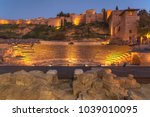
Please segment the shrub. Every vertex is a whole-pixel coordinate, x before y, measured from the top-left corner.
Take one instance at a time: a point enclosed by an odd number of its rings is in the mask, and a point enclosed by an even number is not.
[[[140,65],[141,63],[140,57],[137,55],[133,55],[132,62],[133,65]]]
[[[59,41],[67,39],[66,38],[65,33],[59,32],[58,33],[54,33],[54,34],[49,36],[48,39],[49,40],[55,40]]]
[[[19,34],[18,36],[15,32],[0,32],[0,38],[6,39],[15,38],[19,38]]]

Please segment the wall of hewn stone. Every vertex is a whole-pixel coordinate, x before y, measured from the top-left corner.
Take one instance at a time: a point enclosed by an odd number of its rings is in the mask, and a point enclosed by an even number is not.
[[[25,100],[79,100],[96,100],[117,99],[144,99],[144,98],[140,96],[133,91],[133,89],[140,89],[141,85],[140,84],[136,82],[133,75],[129,75],[128,77],[118,77],[114,74],[112,72],[110,69],[101,69],[93,68],[92,70],[85,72],[84,73],[82,69],[76,69],[74,73],[74,80],[64,80],[58,79],[57,71],[55,70],[50,70],[45,73],[41,71],[34,70],[34,71],[27,72],[22,70],[23,71],[18,71],[14,73],[9,73],[1,74],[0,77],[0,99],[5,100],[7,99],[14,100],[20,99]]]

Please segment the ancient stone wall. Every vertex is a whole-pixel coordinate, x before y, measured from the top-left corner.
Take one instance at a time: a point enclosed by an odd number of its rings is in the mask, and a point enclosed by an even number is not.
[[[64,24],[64,19],[62,18],[56,17],[58,18],[49,18],[48,21],[48,25],[50,26],[59,27]]]
[[[117,99],[144,99],[138,95],[132,90],[136,89],[140,90],[141,86],[140,84],[136,82],[133,75],[129,75],[128,77],[118,77],[112,73],[111,69],[106,69],[94,68],[84,73],[82,69],[79,69],[75,70],[74,75],[74,80],[68,80],[58,79],[57,71],[55,70],[50,70],[45,73],[41,71],[36,70],[28,72],[24,71],[25,70],[18,71],[14,73],[9,73],[1,74],[0,77],[0,99],[4,100],[8,99],[13,100],[20,100],[18,99],[27,100],[96,100]]]

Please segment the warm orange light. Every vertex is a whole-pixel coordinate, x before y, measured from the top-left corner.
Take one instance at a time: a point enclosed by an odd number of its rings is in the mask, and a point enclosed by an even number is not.
[[[59,30],[60,29],[60,25],[59,28],[57,25],[56,30]]]
[[[48,21],[48,25],[51,26],[55,27],[55,29],[59,29],[60,26],[61,28],[62,23],[61,18],[52,18]]]
[[[107,20],[109,18],[112,12],[112,10],[107,10]]]
[[[61,19],[56,19],[55,25],[56,29],[59,29],[61,26]]]
[[[61,22],[59,21],[57,21],[55,26],[58,27],[62,26],[61,25]]]
[[[73,21],[73,24],[77,26],[79,25],[81,21],[81,17],[80,16],[76,16]]]
[[[127,46],[115,46],[117,47],[113,46],[116,47],[114,49],[109,52],[111,53],[107,53],[106,56],[105,61],[105,65],[108,66],[113,64],[118,65],[125,62],[130,62],[131,60],[131,56],[132,56],[128,51],[131,49]]]
[[[16,24],[21,24],[21,22],[22,21],[18,20],[17,19]]]
[[[66,52],[67,59],[69,67],[70,66],[72,66],[76,64],[77,62],[77,56],[75,51],[77,51],[76,48],[72,47],[74,46],[69,46]]]
[[[0,20],[0,24],[9,24],[9,21],[7,20]]]
[[[110,31],[111,36],[113,36],[113,26],[111,24]]]
[[[30,20],[26,20],[26,24],[31,24],[31,21]]]
[[[106,41],[100,43],[103,45],[108,45],[110,42],[110,40]]]
[[[146,37],[150,39],[150,32],[146,34]]]
[[[133,14],[132,10],[131,12],[130,10],[129,15],[132,16]]]
[[[111,54],[106,57],[105,65],[108,65],[115,64],[115,65],[126,62],[130,62],[131,58],[131,55],[128,53],[113,53]]]

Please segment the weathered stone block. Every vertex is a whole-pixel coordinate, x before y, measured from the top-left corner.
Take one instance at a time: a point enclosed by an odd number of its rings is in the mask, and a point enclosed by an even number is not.
[[[16,80],[16,85],[20,86],[24,86],[28,87],[32,85],[35,80],[35,77],[29,73],[23,70],[21,71],[16,72],[13,74],[13,78],[17,79]]]
[[[52,91],[48,90],[42,90],[40,91],[40,95],[39,99],[42,100],[56,100],[56,98],[53,93]]]
[[[79,76],[81,77],[79,79],[83,85],[89,85],[89,87],[92,83],[93,82],[95,81],[97,77],[96,74],[87,72],[88,73],[85,73]]]
[[[76,80],[77,81],[73,81],[73,95],[76,96],[80,93],[78,92],[80,92],[84,90],[88,90],[86,89],[85,89],[83,85],[80,81]]]
[[[29,73],[37,78],[44,78],[45,76],[44,72],[37,70],[32,70],[34,71],[30,71]]]
[[[74,74],[74,79],[75,79],[80,75],[84,73],[82,69],[75,69]]]
[[[112,70],[110,69],[104,69],[105,73],[107,74],[111,74],[112,72]]]
[[[97,81],[96,79],[94,83],[93,81],[92,88],[93,88],[98,91],[99,90],[103,88],[103,83],[101,79],[97,79]]]
[[[124,88],[140,88],[140,84],[135,81],[137,80],[134,79],[128,78],[125,80],[125,84]]]
[[[0,85],[6,85],[11,84],[15,84],[15,79],[12,78],[12,74],[10,73],[4,73],[6,74],[1,74],[0,77]]]
[[[114,80],[114,76],[111,74],[107,74],[103,75],[103,79],[102,77],[103,81],[110,81],[110,82]]]
[[[49,83],[57,83],[58,81],[58,77],[57,70],[51,70],[47,71],[47,72],[45,77]]]

